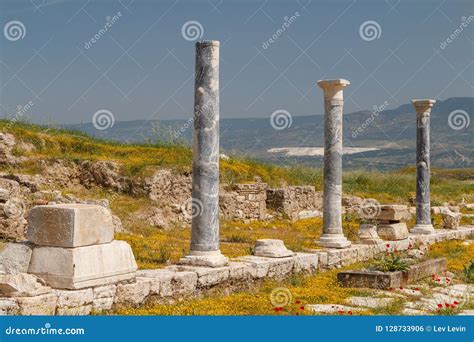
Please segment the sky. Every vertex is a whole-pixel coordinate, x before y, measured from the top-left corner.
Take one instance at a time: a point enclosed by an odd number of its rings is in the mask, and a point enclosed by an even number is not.
[[[392,0],[327,1],[305,0],[292,1],[206,0],[162,0],[79,1],[69,0],[0,0],[0,117],[16,117],[36,123],[60,124],[90,122],[96,112],[105,111],[112,113],[115,121],[146,119],[186,119],[192,117],[194,82],[194,43],[200,39],[220,40],[220,118],[270,117],[276,110],[284,110],[295,116],[323,114],[323,95],[315,82],[321,79],[343,78],[352,82],[345,90],[345,112],[369,109],[385,104],[387,108],[395,108],[415,98],[430,98],[442,100],[450,97],[473,96],[474,75],[473,58],[474,2],[467,0],[434,1]]]

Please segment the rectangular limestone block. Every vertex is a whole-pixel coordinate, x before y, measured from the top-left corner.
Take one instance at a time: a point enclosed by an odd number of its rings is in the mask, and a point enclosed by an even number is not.
[[[379,214],[377,217],[377,220],[382,221],[403,221],[410,217],[410,214],[406,205],[381,205]]]
[[[111,213],[105,208],[99,205],[79,204],[60,204],[56,205],[42,205],[34,207],[30,212],[28,219],[29,225],[27,234],[28,240],[37,245],[56,247],[76,247],[100,244],[109,243],[113,240],[114,232],[114,228]]]
[[[409,234],[406,223],[394,223],[392,224],[388,224],[378,225],[377,228],[377,232],[380,238],[391,241],[407,239],[409,235]]]
[[[121,281],[135,278],[137,266],[131,249],[127,242],[114,240],[112,243],[72,248],[48,247],[38,246],[34,248],[30,266],[28,272],[34,274],[42,279],[50,286],[54,288],[65,289],[79,289],[94,286],[105,285]]]

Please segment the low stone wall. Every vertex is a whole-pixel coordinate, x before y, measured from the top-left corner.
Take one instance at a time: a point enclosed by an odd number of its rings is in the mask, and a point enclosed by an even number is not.
[[[408,239],[396,241],[387,241],[374,245],[355,244],[348,248],[338,250],[334,249],[323,249],[311,251],[307,253],[295,253],[292,257],[278,258],[269,258],[253,256],[245,256],[231,262],[228,266],[217,268],[182,266],[173,265],[164,269],[150,270],[139,270],[134,280],[110,285],[100,286],[77,290],[67,290],[43,289],[42,294],[28,296],[0,298],[0,315],[83,315],[112,309],[118,306],[138,306],[150,299],[155,299],[166,302],[185,297],[196,297],[207,291],[223,286],[230,290],[266,278],[284,278],[293,273],[313,273],[319,270],[324,270],[348,265],[357,262],[370,260],[379,254],[387,251],[387,244],[390,250],[407,250],[410,245],[423,244],[427,245],[446,240],[457,239],[462,239],[474,233],[474,226],[460,228],[456,230],[438,230],[432,235],[410,235]]]
[[[262,220],[266,218],[266,201],[267,197],[266,193],[267,185],[266,183],[250,183],[246,184],[236,184],[231,187],[226,185],[219,196],[219,201],[220,213],[224,219],[251,220]]]
[[[309,212],[322,211],[322,192],[317,192],[314,186],[290,186],[285,188],[267,189],[267,207],[282,213],[292,220],[296,220],[300,218],[300,212]]]

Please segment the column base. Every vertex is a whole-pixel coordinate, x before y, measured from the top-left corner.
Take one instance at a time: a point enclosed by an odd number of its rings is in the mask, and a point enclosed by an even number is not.
[[[416,224],[410,231],[410,233],[415,234],[423,234],[427,235],[429,234],[433,234],[436,232],[432,224]]]
[[[193,266],[214,267],[222,267],[228,264],[228,258],[223,255],[219,250],[215,251],[191,251],[190,254],[184,257],[179,260],[178,264],[185,265]]]
[[[346,248],[350,246],[351,245],[351,241],[347,240],[347,238],[342,234],[323,234],[317,242],[316,242],[319,246],[329,248]]]

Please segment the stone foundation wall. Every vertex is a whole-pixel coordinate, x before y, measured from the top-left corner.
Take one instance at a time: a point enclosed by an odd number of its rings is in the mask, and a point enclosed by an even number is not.
[[[251,183],[247,184],[236,184],[231,187],[225,185],[219,196],[219,204],[221,216],[225,219],[250,220],[262,220],[266,218],[266,202],[267,196],[266,191],[267,187],[267,183]]]
[[[267,189],[267,207],[282,213],[292,220],[296,220],[300,218],[300,213],[306,211],[322,211],[322,192],[317,192],[314,186],[290,186],[285,188]]]
[[[324,270],[349,265],[357,262],[369,260],[386,251],[387,242],[393,250],[407,250],[411,244],[423,244],[427,245],[446,240],[455,239],[462,239],[474,233],[474,226],[460,228],[456,230],[438,230],[432,235],[416,235],[410,234],[409,238],[401,241],[387,241],[374,245],[354,244],[350,248],[340,249],[327,249],[315,250],[310,253],[297,253],[293,256],[281,258],[269,258],[253,256],[245,256],[232,261],[229,266],[214,268],[183,266],[170,266],[164,269],[150,270],[139,270],[134,280],[110,285],[100,286],[78,290],[59,290],[51,289],[45,294],[27,296],[23,293],[21,297],[6,297],[0,298],[0,315],[87,315],[93,312],[98,312],[112,309],[119,306],[138,306],[151,299],[167,302],[173,301],[184,297],[198,297],[204,292],[223,286],[230,291],[246,284],[268,278],[284,278],[293,273],[313,273],[319,270]]]

